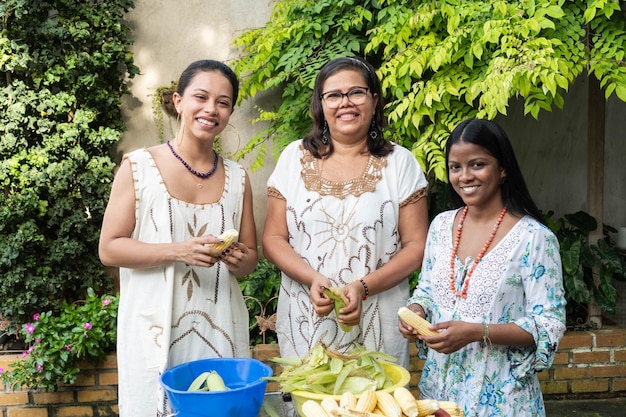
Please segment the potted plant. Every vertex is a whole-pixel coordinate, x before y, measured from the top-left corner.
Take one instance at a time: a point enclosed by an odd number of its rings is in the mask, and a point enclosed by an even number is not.
[[[560,253],[563,265],[563,275],[567,305],[567,322],[569,328],[588,325],[588,313],[587,306],[594,303],[605,313],[614,314],[616,310],[617,292],[614,283],[616,279],[626,280],[626,261],[610,234],[618,231],[611,226],[603,225],[603,237],[596,242],[590,242],[589,233],[597,229],[598,223],[594,217],[583,211],[565,215],[557,220],[550,219],[554,214],[551,210],[546,216],[546,220],[550,228],[556,235],[560,244]]]

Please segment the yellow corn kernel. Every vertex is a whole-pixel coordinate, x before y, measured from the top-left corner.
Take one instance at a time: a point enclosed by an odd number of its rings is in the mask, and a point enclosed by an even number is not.
[[[302,405],[301,410],[302,408],[303,417],[329,417],[329,415],[327,414],[319,403],[313,400],[306,400]]]
[[[233,243],[238,239],[239,235],[238,231],[234,229],[230,229],[221,234],[218,239],[222,240],[222,243],[217,243],[209,244],[209,246],[221,251],[228,249],[231,245]]]
[[[401,307],[398,311],[398,316],[404,321],[416,330],[419,334],[427,336],[432,336],[438,333],[429,329],[430,323],[423,318],[406,307]]]
[[[399,405],[403,413],[408,417],[418,417],[418,411],[416,399],[410,391],[405,387],[399,387],[394,391],[393,395],[395,399]]]
[[[375,391],[370,389],[365,391],[361,393],[354,408],[355,411],[359,411],[370,412],[373,410],[376,405],[377,401],[377,397]]]
[[[325,397],[321,402],[320,404],[321,406],[328,415],[331,416],[335,415],[340,409],[339,405],[333,398],[329,397]]]
[[[340,403],[339,401],[340,406],[349,409],[354,409],[356,406],[357,400],[355,396],[352,392],[347,391],[342,394],[340,398]]]
[[[422,417],[434,414],[440,407],[438,401],[433,399],[426,399],[422,400],[416,400],[418,411],[418,417]]]
[[[377,401],[376,407],[381,411],[384,416],[389,417],[402,417],[402,411],[398,403],[395,399],[391,393],[384,391],[376,391]]]

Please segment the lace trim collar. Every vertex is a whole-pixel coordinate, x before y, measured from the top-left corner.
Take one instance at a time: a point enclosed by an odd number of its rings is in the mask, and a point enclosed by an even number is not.
[[[357,197],[364,193],[374,191],[377,183],[382,177],[382,170],[387,164],[387,157],[376,157],[370,154],[366,167],[360,177],[345,181],[336,182],[321,178],[318,161],[309,151],[300,146],[303,153],[301,159],[302,169],[301,174],[305,187],[309,190],[318,192],[322,196],[330,195],[342,199],[349,195]]]

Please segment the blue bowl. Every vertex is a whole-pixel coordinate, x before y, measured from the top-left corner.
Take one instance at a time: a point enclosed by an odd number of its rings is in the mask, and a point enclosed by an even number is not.
[[[165,371],[160,377],[160,381],[165,390],[177,417],[255,417],[259,415],[263,403],[267,381],[260,378],[272,376],[272,369],[261,361],[249,358],[212,358],[184,363],[173,367]],[[230,389],[226,391],[212,392],[208,391],[196,392],[187,391],[189,386],[200,373],[216,370]]]

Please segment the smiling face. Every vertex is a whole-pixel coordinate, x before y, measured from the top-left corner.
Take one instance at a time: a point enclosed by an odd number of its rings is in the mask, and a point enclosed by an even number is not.
[[[370,124],[376,108],[377,98],[368,91],[365,100],[362,104],[356,105],[349,101],[347,97],[343,96],[341,103],[337,108],[330,108],[322,99],[322,105],[324,117],[328,124],[330,133],[332,139],[345,143],[354,143],[360,141],[366,140]],[[323,86],[323,94],[330,92],[345,93],[357,87],[367,88],[368,84],[361,73],[357,71],[348,69],[339,71],[328,77]]]
[[[457,142],[451,146],[448,159],[448,174],[450,183],[454,190],[463,200],[466,205],[484,207],[492,204],[502,205],[501,184],[506,174],[496,158],[479,145],[463,142]]]
[[[233,87],[228,78],[218,71],[201,71],[196,73],[182,94],[174,93],[173,98],[174,104],[181,118],[181,128],[185,137],[214,140],[216,136],[224,130],[233,111]]]

